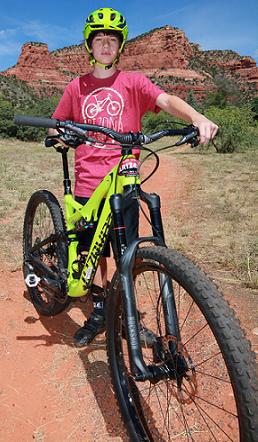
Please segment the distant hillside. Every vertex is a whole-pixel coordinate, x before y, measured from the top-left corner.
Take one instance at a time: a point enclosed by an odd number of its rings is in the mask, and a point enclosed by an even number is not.
[[[120,67],[123,69],[143,72],[166,90],[177,94],[185,99],[192,93],[197,101],[205,98],[207,93],[216,89],[216,82],[218,77],[224,77],[235,83],[237,87],[248,95],[253,96],[257,95],[258,89],[258,69],[254,60],[250,57],[242,57],[232,50],[224,51],[220,50],[202,51],[199,45],[190,42],[182,30],[169,26],[165,26],[161,28],[154,29],[127,42],[125,50],[120,59]],[[20,56],[16,65],[0,73],[0,94],[9,100],[19,102],[25,101],[32,102],[38,97],[55,96],[62,93],[67,83],[76,76],[86,73],[91,70],[84,45],[80,44],[62,48],[49,52],[47,45],[43,43],[30,42],[23,45]]]

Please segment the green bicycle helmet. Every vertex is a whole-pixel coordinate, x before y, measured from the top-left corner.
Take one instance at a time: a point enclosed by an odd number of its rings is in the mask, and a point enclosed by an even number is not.
[[[121,40],[121,44],[119,49],[119,53],[121,53],[124,47],[127,37],[128,33],[128,29],[127,24],[125,19],[121,13],[111,8],[100,8],[90,13],[86,20],[83,31],[85,42],[85,47],[91,56],[90,42],[91,44],[92,39],[91,37],[97,32],[104,31],[113,31],[119,34]]]

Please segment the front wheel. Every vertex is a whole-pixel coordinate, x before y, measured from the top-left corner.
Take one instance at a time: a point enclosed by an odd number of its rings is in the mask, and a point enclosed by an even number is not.
[[[33,283],[27,282],[27,286],[30,297],[37,311],[41,314],[48,316],[53,316],[65,310],[70,302],[70,298],[66,294],[66,283],[65,279],[67,264],[67,245],[65,239],[65,228],[63,215],[59,203],[53,194],[45,190],[34,192],[28,203],[25,215],[23,233],[23,253],[24,263],[23,267],[25,281],[31,280]]]
[[[114,277],[108,302],[107,323],[107,334],[108,356],[113,386],[122,416],[132,441],[190,441],[207,442],[214,441],[251,442],[258,441],[257,381],[255,370],[255,358],[232,310],[214,285],[201,270],[186,258],[177,252],[160,247],[139,249],[134,271],[135,296],[141,325],[155,333],[156,339],[152,347],[142,345],[143,357],[146,365],[173,365],[176,375],[172,376],[170,371],[166,379],[140,382],[136,382],[131,373],[127,345],[123,328],[123,310],[118,276]],[[177,345],[177,356],[172,358],[169,344],[176,339],[167,335],[162,302],[162,282],[169,278],[172,282],[181,338]],[[183,358],[186,365],[183,371],[181,362]]]

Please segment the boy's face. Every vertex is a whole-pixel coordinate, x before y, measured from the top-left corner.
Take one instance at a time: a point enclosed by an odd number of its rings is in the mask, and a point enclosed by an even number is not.
[[[117,57],[120,46],[120,40],[116,35],[102,32],[98,32],[93,38],[91,45],[91,49],[93,57],[100,63],[108,65],[112,63],[115,58]]]

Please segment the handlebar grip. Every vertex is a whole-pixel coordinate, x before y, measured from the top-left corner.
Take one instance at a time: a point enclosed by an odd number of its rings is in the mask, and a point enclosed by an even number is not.
[[[47,128],[51,128],[55,129],[57,128],[59,124],[59,120],[55,119],[41,117],[37,117],[22,115],[15,115],[14,118],[14,123],[20,125],[30,126]]]

